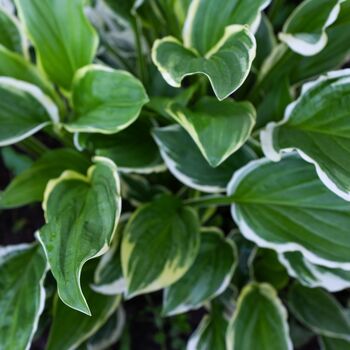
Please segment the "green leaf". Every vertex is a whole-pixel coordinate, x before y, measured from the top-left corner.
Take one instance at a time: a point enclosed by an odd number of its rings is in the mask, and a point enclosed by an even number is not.
[[[128,298],[144,293],[155,291],[169,286],[181,278],[188,270],[194,261],[198,252],[200,240],[198,216],[192,208],[182,206],[181,200],[169,195],[162,195],[152,202],[141,207],[133,214],[124,231],[121,248],[122,270],[127,283],[127,294]]]
[[[46,349],[47,350],[75,349],[86,340],[96,333],[100,329],[101,329],[110,317],[115,311],[120,303],[121,297],[119,296],[106,296],[93,292],[89,286],[89,283],[92,282],[92,275],[90,265],[87,271],[84,271],[82,280],[82,284],[84,289],[84,294],[91,306],[92,316],[87,316],[68,307],[64,304],[56,296],[54,307],[53,320]]]
[[[88,21],[84,13],[84,8],[85,0],[15,0],[21,21],[25,26],[30,38],[34,45],[38,56],[40,65],[53,82],[66,90],[70,89],[73,77],[76,71],[80,68],[91,63],[95,55],[98,43],[98,38],[96,32]]]
[[[195,74],[203,74],[207,76],[218,99],[222,100],[230,95],[240,87],[248,76],[255,53],[256,46],[254,37],[245,26],[239,25],[233,25],[226,28],[225,32],[219,41],[203,56],[199,55],[194,49],[183,46],[182,43],[173,37],[166,37],[160,40],[156,40],[153,46],[152,53],[152,60],[170,86],[176,87],[180,87],[183,79],[187,76]]]
[[[91,163],[84,156],[73,150],[69,149],[58,149],[46,153],[29,168],[19,175],[14,178],[4,191],[0,193],[0,208],[14,208],[42,200],[46,185],[50,179],[57,178],[60,174],[66,170],[73,170],[84,174]]]
[[[24,58],[18,54],[9,50],[4,47],[0,45],[0,76],[9,77],[27,82],[36,85],[42,89],[45,94],[55,98],[55,94],[52,88],[49,84],[47,80],[40,74],[37,68]]]
[[[259,246],[272,249],[278,252],[300,251],[311,262],[324,266],[335,268],[350,269],[349,256],[350,236],[347,228],[350,224],[350,204],[329,191],[318,178],[312,165],[302,160],[294,154],[290,154],[277,163],[273,163],[265,159],[254,161],[235,173],[228,187],[228,193],[233,204],[231,210],[234,219],[245,238],[254,242]]]
[[[211,310],[210,315],[204,316],[199,325],[195,331],[191,336],[188,342],[186,350],[207,350],[211,349],[220,350],[226,350],[225,338],[228,322],[225,317],[221,309],[215,305],[211,305]]]
[[[23,32],[17,19],[11,14],[0,7],[0,44],[9,50],[21,54],[27,55],[27,43]]]
[[[329,73],[315,81],[304,85],[300,97],[287,107],[284,119],[278,123],[270,123],[261,134],[262,147],[266,156],[275,161],[281,159],[281,152],[296,149],[303,159],[315,165],[318,174],[321,180],[328,188],[339,196],[350,201],[350,163],[347,161],[350,155],[350,139],[349,135],[350,127],[348,120],[348,111],[350,104],[350,85],[349,81],[350,70],[342,70]]]
[[[187,108],[179,104],[173,104],[169,107],[168,112],[189,134],[195,142],[205,158],[212,167],[216,167],[222,163],[235,152],[242,147],[249,137],[255,123],[256,114],[253,105],[248,102],[236,102],[232,100],[228,100],[220,102],[216,99],[211,97],[203,97],[191,108]]]
[[[154,129],[153,134],[155,139],[159,146],[161,154],[170,172],[181,182],[187,186],[205,192],[211,193],[224,192],[228,183],[232,177],[232,173],[256,157],[254,153],[248,146],[244,146],[219,166],[215,168],[211,167],[205,159],[194,142],[184,129],[177,125],[172,125],[167,127],[159,128]]]
[[[350,341],[350,324],[345,315],[341,306],[334,297],[321,289],[316,288],[312,289],[308,288],[296,283],[289,290],[287,299],[289,308],[295,317],[302,323],[308,327],[317,334],[346,340]]]
[[[12,175],[17,176],[19,175],[32,166],[33,162],[32,158],[29,156],[20,152],[20,151],[15,150],[14,147],[8,146],[9,147],[5,147],[1,148],[0,152],[2,159],[3,162],[5,166],[9,171]],[[2,198],[1,197],[1,192],[0,195],[0,208],[1,206],[1,202]]]
[[[79,70],[76,75],[73,82],[73,98],[74,113],[73,120],[64,125],[69,132],[80,132],[110,134],[116,133],[124,129],[134,122],[138,117],[143,105],[148,102],[148,97],[140,81],[139,81],[126,71],[118,71],[107,67],[96,65],[90,65]]]
[[[346,341],[346,340],[328,337],[324,337],[324,336],[320,338],[320,341],[322,350],[350,350],[350,341]]]
[[[279,299],[275,290],[269,284],[258,284],[254,283],[249,285],[244,288],[239,297],[236,310],[227,330],[227,350],[266,350],[292,350],[293,348],[289,335],[287,319],[287,312]]]
[[[37,87],[31,84],[11,78],[5,77],[0,77],[0,146],[10,145],[18,142],[32,135],[46,126],[52,123],[57,123],[59,119],[57,108],[48,96],[47,96]]]
[[[152,125],[150,121],[141,118],[126,129],[114,135],[88,134],[79,134],[77,141],[80,147],[94,150],[96,155],[108,158],[118,165],[118,171],[126,173],[138,173],[145,174],[166,170],[157,146],[151,135],[151,129]]]
[[[186,312],[193,309],[198,309],[206,302],[221,294],[228,286],[231,280],[237,261],[237,255],[236,248],[232,241],[225,238],[222,232],[216,229],[209,228],[207,229],[202,229],[201,236],[201,242],[198,255],[188,271],[186,272],[184,276],[165,290],[163,302],[163,314],[169,316]]]
[[[57,282],[59,296],[63,302],[74,309],[90,315],[90,310],[81,289],[80,276],[83,265],[89,260],[105,253],[109,246],[116,231],[121,209],[120,185],[116,167],[112,161],[99,157],[94,157],[95,164],[88,169],[87,176],[71,171],[66,171],[57,179],[51,180],[46,187],[43,205],[47,224],[41,229],[39,235],[40,241],[44,248],[53,274]]]
[[[327,45],[327,39],[326,28],[333,24],[336,20],[340,11],[340,3],[344,0],[304,0],[293,12],[286,22],[283,28],[283,32],[279,34],[280,40],[284,42],[294,51],[301,55],[310,56],[317,54]]]
[[[313,288],[316,287],[321,287],[331,292],[337,292],[350,287],[350,271],[339,269],[333,269],[315,264],[314,264],[309,261],[299,252],[287,252],[279,255],[279,261],[287,268],[289,275],[297,279],[302,285]]]
[[[47,263],[43,252],[40,246],[36,245],[21,244],[21,245],[2,247],[0,249],[0,307],[1,311],[0,322],[0,349],[9,349],[24,350],[29,349],[33,336],[38,326],[39,318],[44,309],[45,299],[45,292],[43,284],[47,269]]]
[[[227,26],[231,25],[240,24],[253,26],[253,32],[258,27],[260,20],[260,13],[270,2],[270,0],[217,0],[214,2],[210,0],[193,0],[190,5],[183,31],[183,39],[185,46],[195,49],[199,54],[204,56],[215,46],[225,33]]]

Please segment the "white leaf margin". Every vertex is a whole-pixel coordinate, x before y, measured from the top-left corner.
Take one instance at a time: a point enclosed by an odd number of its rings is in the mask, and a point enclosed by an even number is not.
[[[32,330],[27,343],[25,350],[29,350],[31,346],[32,341],[36,332],[38,328],[39,322],[40,317],[44,310],[46,297],[46,292],[44,286],[44,282],[46,275],[49,270],[49,265],[46,259],[46,265],[44,273],[39,282],[39,287],[40,291],[39,298],[39,304],[36,315],[34,321],[32,325]],[[11,259],[12,255],[22,251],[27,250],[33,247],[37,243],[28,244],[24,243],[24,244],[13,245],[9,246],[0,246],[0,265],[4,264],[7,260]]]
[[[231,206],[231,215],[238,226],[243,236],[247,239],[253,242],[260,247],[271,249],[279,253],[277,254],[286,252],[299,251],[306,259],[315,264],[331,268],[339,268],[347,271],[350,270],[350,262],[343,263],[331,261],[320,257],[301,245],[293,242],[285,243],[281,243],[271,242],[264,239],[256,232],[253,230],[240,214],[238,207],[234,202]],[[266,158],[261,159],[252,161],[237,171],[233,176],[227,188],[227,195],[231,196],[236,190],[245,177],[259,167],[272,162]],[[295,156],[295,153],[291,153],[284,156],[285,158]]]
[[[303,85],[299,98],[287,106],[285,112],[284,117],[281,121],[268,123],[264,129],[260,133],[260,137],[261,145],[264,155],[272,161],[276,162],[280,161],[283,153],[288,153],[296,150],[297,152],[305,161],[314,165],[318,176],[323,183],[327,188],[338,196],[347,201],[350,201],[350,192],[345,192],[337,186],[337,185],[327,174],[315,160],[301,150],[296,147],[291,148],[277,149],[274,144],[274,133],[277,128],[287,123],[292,116],[294,109],[308,91],[316,87],[321,83],[329,79],[340,78],[345,78],[339,82],[350,84],[350,68],[346,69],[329,72],[316,80]]]

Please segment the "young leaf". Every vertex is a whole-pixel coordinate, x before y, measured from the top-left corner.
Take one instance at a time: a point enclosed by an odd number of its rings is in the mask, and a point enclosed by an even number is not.
[[[244,288],[240,295],[234,315],[229,324],[226,337],[227,350],[253,350],[257,349],[262,350],[292,350],[293,348],[290,338],[287,320],[287,312],[279,299],[275,290],[269,284],[250,284]]]
[[[110,134],[116,133],[124,129],[134,122],[138,117],[143,105],[148,102],[148,97],[140,81],[127,72],[115,70],[107,67],[96,65],[90,65],[79,70],[75,76],[73,83],[73,103],[75,112],[73,118],[69,123],[65,124],[65,128],[71,132],[80,132]]]
[[[88,134],[78,134],[77,139],[80,148],[94,149],[96,155],[111,159],[117,165],[120,172],[127,173],[135,173],[146,174],[165,170],[165,166],[161,157],[157,146],[152,137],[150,129],[152,125],[147,119],[139,119],[126,129],[114,135]]]
[[[217,0],[214,2],[210,0],[193,0],[189,8],[183,31],[183,39],[185,47],[190,47],[196,50],[199,54],[204,56],[217,44],[224,34],[226,26],[237,24],[248,25],[253,27],[253,32],[258,27],[260,20],[260,14],[263,9],[268,6],[271,0]]]
[[[228,187],[228,193],[233,203],[231,210],[234,219],[245,237],[262,247],[273,249],[278,252],[299,251],[311,262],[324,266],[335,268],[350,269],[349,258],[350,235],[347,228],[350,224],[350,204],[332,193],[324,186],[315,173],[313,166],[291,153],[276,164],[264,159],[254,161],[235,173]]]
[[[190,109],[177,104],[171,105],[168,110],[169,114],[186,130],[195,142],[205,158],[212,167],[217,167],[242,146],[248,139],[255,123],[256,114],[253,106],[248,102],[236,102],[232,100],[228,100],[220,102],[217,99],[209,97],[204,97],[198,101],[194,107]]]
[[[128,298],[141,294],[158,290],[167,287],[181,278],[188,270],[197,256],[200,241],[199,228],[199,221],[196,213],[192,208],[184,207],[179,199],[169,195],[164,195],[159,197],[152,202],[143,206],[133,214],[125,229],[122,240],[121,253],[123,273],[127,283],[127,294]]]
[[[236,249],[231,240],[226,239],[221,231],[209,228],[201,231],[201,242],[199,252],[195,260],[190,268],[183,277],[166,289],[164,293],[163,308],[163,314],[170,316],[181,313],[187,312],[188,310],[197,309],[207,301],[222,293],[228,286],[232,277],[237,261],[237,256]]]
[[[314,264],[307,260],[301,253],[296,251],[297,252],[287,252],[279,255],[280,262],[287,268],[289,275],[297,279],[302,284],[307,287],[313,288],[316,287],[321,287],[331,292],[337,292],[350,287],[350,271],[339,269],[334,269]]]
[[[68,307],[64,304],[56,296],[54,308],[53,320],[46,349],[47,350],[75,349],[86,340],[97,332],[107,321],[117,308],[120,303],[121,297],[119,296],[106,296],[93,292],[89,286],[92,281],[91,267],[89,266],[87,271],[84,271],[82,281],[82,285],[84,289],[84,293],[91,307],[92,316],[87,316]]]
[[[211,305],[211,310],[210,315],[204,317],[199,325],[195,331],[191,336],[188,342],[186,350],[207,350],[211,349],[220,350],[226,350],[225,338],[228,322],[225,317],[222,310],[215,305]]]
[[[0,6],[0,45],[1,45],[11,51],[16,52],[20,54],[27,54],[27,45],[25,37],[19,23],[15,17],[4,10]]]
[[[154,137],[160,148],[161,154],[170,172],[181,182],[187,186],[205,192],[211,193],[224,192],[228,183],[232,177],[232,173],[256,157],[254,153],[248,146],[244,146],[234,154],[229,157],[226,161],[216,168],[211,167],[205,159],[194,142],[184,129],[177,125],[172,125],[167,127],[159,128],[154,129],[153,133]]]
[[[279,38],[289,46],[294,51],[301,55],[310,56],[317,54],[327,45],[327,39],[326,29],[335,22],[340,11],[340,3],[344,0],[304,0],[294,11],[288,19],[283,28],[283,32],[279,34]]]
[[[0,195],[0,208],[14,208],[42,200],[46,185],[50,179],[56,178],[62,174],[65,170],[73,170],[81,173],[85,173],[91,162],[82,155],[75,151],[70,149],[58,149],[46,153],[29,168],[12,180],[12,181]]]
[[[43,287],[43,283],[47,269],[47,264],[44,253],[39,245],[34,244],[30,245],[26,244],[4,247],[0,247],[0,307],[1,311],[0,322],[0,348],[5,349],[28,350],[34,334],[37,328],[40,316],[44,308],[45,300],[45,291]]]
[[[308,288],[296,283],[290,288],[288,295],[288,305],[291,311],[297,319],[308,327],[317,334],[346,340],[350,341],[350,324],[346,317],[342,308],[335,298],[321,289],[316,288],[312,289]]]
[[[11,78],[5,77],[0,77],[0,146],[10,145],[18,142],[32,135],[46,126],[52,123],[57,123],[59,119],[57,108],[48,96],[47,96],[37,87],[31,84]]]
[[[44,248],[53,274],[57,282],[59,296],[63,302],[74,309],[90,315],[90,310],[81,289],[80,276],[83,265],[89,260],[103,254],[108,248],[116,231],[121,209],[121,203],[119,179],[116,166],[108,159],[96,157],[94,166],[90,167],[86,177],[73,171],[66,171],[59,178],[50,181],[45,190],[43,206],[47,223],[40,231],[39,236],[40,241]]]
[[[153,46],[152,53],[153,61],[169,85],[176,87],[180,87],[182,81],[186,76],[196,74],[203,74],[208,77],[215,93],[218,99],[222,100],[229,96],[241,86],[247,77],[251,67],[252,62],[255,56],[256,45],[254,37],[247,28],[241,25],[233,25],[226,28],[225,32],[219,41],[204,55],[199,55],[194,49],[190,48],[184,47],[181,42],[172,37],[166,37],[160,40],[156,40]]]
[[[79,68],[91,63],[95,55],[98,43],[98,38],[95,31],[85,16],[83,7],[85,2],[84,0],[15,0],[19,14],[21,20],[24,24],[38,55],[40,65],[53,82],[66,90],[70,89],[72,80],[75,73]]]
[[[350,125],[348,121],[350,101],[350,85],[349,81],[350,69],[332,72],[314,82],[304,84],[300,97],[287,107],[284,119],[278,123],[270,123],[261,134],[261,141],[265,155],[275,161],[281,159],[281,152],[296,149],[305,160],[314,164],[321,180],[328,188],[339,196],[350,201],[350,164],[347,160],[350,155],[350,139],[349,135]]]

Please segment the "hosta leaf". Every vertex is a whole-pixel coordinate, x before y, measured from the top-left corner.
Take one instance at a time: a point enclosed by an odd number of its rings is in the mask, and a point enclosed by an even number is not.
[[[80,132],[110,134],[116,133],[124,129],[135,121],[139,115],[143,105],[148,102],[148,98],[142,84],[128,72],[115,70],[107,67],[95,65],[90,65],[79,70],[76,75],[73,82],[73,103],[75,112],[72,120],[64,126],[69,132]]]
[[[33,85],[25,82],[6,77],[0,77],[0,146],[8,145],[19,142],[40,130],[53,122],[56,123],[59,119],[57,107],[54,104],[40,89]]]
[[[201,152],[211,166],[215,167],[219,165],[223,162],[243,145],[249,137],[255,123],[256,116],[254,107],[248,102],[236,102],[232,100],[228,100],[220,102],[217,99],[209,97],[204,97],[196,103],[193,108],[187,108],[178,104],[171,105],[168,110],[170,115],[185,129],[196,143]]]
[[[11,51],[16,52],[20,54],[27,54],[26,49],[27,51],[27,45],[25,37],[19,23],[15,17],[4,10],[0,6],[0,44]]]
[[[57,282],[59,295],[63,302],[74,309],[90,315],[90,311],[80,286],[80,276],[82,268],[85,262],[102,254],[107,250],[115,233],[121,210],[121,204],[119,180],[116,167],[110,160],[96,156],[94,165],[90,167],[86,177],[73,171],[66,171],[57,179],[51,180],[48,184],[45,192],[43,206],[47,223],[40,231],[39,238],[44,248],[53,274]]]
[[[79,146],[84,148],[93,149],[96,155],[102,156],[113,160],[118,166],[119,172],[130,173],[137,173],[146,174],[165,170],[164,164],[157,146],[151,135],[151,129],[152,124],[147,120],[143,119],[139,119],[126,129],[114,135],[88,134],[79,134],[78,139]]]
[[[279,299],[275,290],[269,284],[252,284],[245,287],[241,293],[238,302],[236,310],[227,330],[227,350],[253,350],[257,349],[262,350],[291,350],[293,349],[289,334],[287,319],[287,312]]]
[[[89,160],[82,155],[70,149],[59,149],[57,150],[53,150],[45,154],[28,169],[13,179],[12,181],[0,195],[0,208],[13,208],[42,200],[46,185],[50,179],[57,178],[64,170],[74,170],[81,173],[85,173],[90,164]]]
[[[350,125],[348,121],[350,101],[350,85],[349,81],[350,69],[332,72],[314,82],[305,84],[299,99],[287,107],[284,119],[278,123],[270,123],[261,134],[262,145],[266,156],[273,160],[280,160],[281,152],[296,149],[305,160],[314,164],[321,181],[332,191],[341,197],[350,201],[350,163],[347,161],[350,155],[350,139],[349,135]]]
[[[327,39],[326,28],[333,24],[336,20],[340,10],[340,3],[343,0],[304,0],[294,11],[288,19],[283,28],[283,32],[279,34],[279,38],[288,45],[291,49],[299,54],[306,56],[314,55],[321,51],[327,44]]]
[[[320,341],[322,350],[350,350],[350,341],[346,341],[346,340],[328,337],[326,337],[322,336]]]
[[[122,240],[121,253],[123,274],[127,282],[127,294],[129,298],[139,294],[158,290],[167,287],[181,278],[188,270],[192,264],[198,252],[200,239],[199,230],[199,221],[196,212],[191,208],[182,206],[181,200],[169,195],[164,195],[159,197],[152,202],[141,207],[132,216],[125,229]]]
[[[37,328],[40,315],[44,309],[45,297],[45,291],[43,287],[43,282],[47,269],[47,264],[44,253],[39,245],[22,245],[3,247],[0,248],[0,306],[1,311],[0,322],[0,349],[11,349],[22,350],[29,349],[32,338]]]
[[[84,289],[84,293],[91,307],[92,316],[88,316],[81,313],[68,307],[57,298],[55,300],[53,319],[47,346],[46,349],[50,350],[75,349],[86,340],[98,331],[107,321],[112,314],[113,314],[120,303],[120,296],[106,296],[93,292],[89,286],[92,281],[92,273],[90,273],[90,265],[89,267],[89,271],[83,273],[82,284]]]
[[[303,286],[299,284],[294,284],[290,289],[288,295],[288,305],[290,310],[298,320],[304,324],[317,334],[346,340],[350,341],[350,324],[345,315],[340,305],[334,297],[321,289],[316,288],[312,289]]]
[[[194,142],[184,129],[177,125],[173,125],[166,127],[154,129],[153,134],[155,139],[159,145],[161,154],[169,170],[179,181],[192,188],[209,193],[224,192],[228,183],[232,177],[232,173],[256,157],[253,151],[249,147],[244,146],[219,166],[215,168],[211,167],[205,159]]]
[[[304,161],[292,153],[277,163],[273,163],[265,159],[254,161],[235,173],[228,187],[228,193],[233,204],[231,211],[234,219],[245,237],[262,247],[273,249],[278,252],[299,251],[309,260],[314,263],[334,268],[350,269],[349,255],[350,235],[347,228],[350,224],[350,204],[338,197],[326,188],[318,178],[312,165]]]
[[[289,275],[297,279],[302,285],[312,288],[317,287],[321,287],[331,292],[336,292],[350,287],[350,271],[339,269],[333,269],[311,263],[299,252],[287,252],[279,255],[279,259],[283,265],[287,268]]]
[[[41,88],[45,94],[54,97],[54,92],[52,88],[49,84],[47,80],[40,74],[38,69],[23,57],[16,53],[11,51],[0,45],[0,76],[6,77],[10,77],[15,79],[25,81]]]
[[[221,231],[209,228],[201,231],[201,242],[198,255],[188,271],[186,272],[184,276],[165,290],[163,304],[163,314],[170,316],[173,315],[186,312],[192,309],[196,309],[200,307],[207,301],[222,293],[228,286],[232,277],[237,262],[236,249],[231,240],[226,239]]]
[[[260,21],[260,13],[270,2],[270,0],[217,0],[214,2],[210,0],[193,0],[189,8],[188,13],[184,27],[183,36],[184,43],[186,47],[190,47],[194,49],[202,55],[207,54],[217,43],[223,36],[227,26],[236,24],[251,25],[256,29]]]
[[[207,76],[218,99],[222,100],[231,94],[241,86],[247,77],[251,67],[252,62],[255,56],[255,48],[256,46],[254,37],[247,28],[241,25],[233,25],[227,27],[224,34],[214,47],[203,56],[201,56],[191,48],[184,47],[181,42],[172,37],[166,37],[160,40],[155,41],[152,51],[152,55],[153,61],[156,65],[169,85],[176,87],[180,87],[182,81],[186,76],[196,74],[203,74]]]
[[[123,214],[120,219],[120,221],[117,230],[116,236],[113,241],[112,245],[108,252],[102,256],[95,270],[94,277],[94,283],[90,286],[93,290],[99,293],[107,295],[112,295],[123,294],[126,290],[126,285],[124,277],[122,272],[121,259],[120,242],[120,238],[125,227],[126,222],[129,218],[130,214]]]
[[[70,89],[72,80],[76,70],[92,62],[98,45],[98,38],[93,28],[86,18],[83,8],[85,0],[15,0],[20,17],[35,47],[39,60],[41,66],[53,82],[66,90]]]
[[[191,336],[188,342],[186,350],[207,350],[211,349],[220,350],[226,350],[225,338],[228,322],[225,317],[221,309],[214,305],[211,305],[211,310],[210,315],[204,317],[199,325],[195,331]]]

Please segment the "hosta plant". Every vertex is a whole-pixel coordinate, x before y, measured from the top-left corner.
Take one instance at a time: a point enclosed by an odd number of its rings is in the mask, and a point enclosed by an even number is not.
[[[161,349],[232,350],[350,349],[350,181],[350,69],[345,68],[350,54],[350,0],[36,0],[0,0],[0,139],[3,179],[0,205],[2,222],[0,257],[0,350],[44,349],[157,349],[157,342]],[[136,329],[130,332],[132,314],[149,300],[161,307],[157,325],[181,314],[194,315],[184,335],[164,330],[151,347],[139,343]],[[33,230],[20,242],[23,219]],[[16,226],[7,224],[10,217],[15,217]]]

